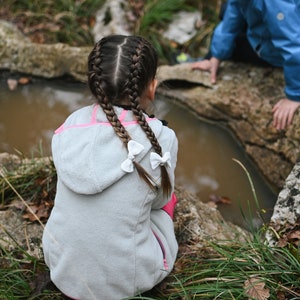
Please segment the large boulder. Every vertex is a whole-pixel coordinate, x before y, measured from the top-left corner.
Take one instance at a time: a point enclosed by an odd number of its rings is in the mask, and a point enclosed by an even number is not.
[[[284,247],[289,243],[294,244],[296,250],[300,244],[300,162],[298,162],[293,168],[286,180],[283,188],[279,194],[269,226],[266,235],[267,243],[272,246],[279,246]]]
[[[286,131],[277,131],[272,125],[272,106],[283,97],[284,80],[282,70],[278,68],[262,68],[240,63],[224,62],[220,66],[219,79],[216,85],[212,86],[209,80],[209,74],[202,71],[192,70],[190,64],[185,64],[173,66],[160,66],[157,79],[162,83],[159,93],[171,97],[185,106],[190,108],[200,116],[230,129],[247,153],[253,160],[269,183],[278,190],[283,186],[286,178],[299,158],[300,144],[299,112],[296,113],[292,125],[288,127]]]

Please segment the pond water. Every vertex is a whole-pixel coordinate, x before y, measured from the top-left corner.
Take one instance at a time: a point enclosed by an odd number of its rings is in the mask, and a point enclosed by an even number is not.
[[[248,221],[256,226],[263,224],[257,214],[258,210],[254,196],[258,199],[260,210],[264,210],[263,214],[266,222],[269,221],[276,199],[276,195],[268,185],[248,158],[238,143],[228,131],[216,125],[199,119],[193,113],[179,105],[176,101],[164,98],[158,95],[153,108],[155,115],[168,121],[170,127],[174,129],[178,137],[179,143],[178,165],[176,171],[176,183],[187,190],[196,194],[202,202],[207,202],[213,197],[222,197],[230,200],[231,204],[220,204],[218,207],[225,219],[244,227],[249,227]],[[50,143],[53,132],[65,119],[71,112],[83,106],[94,103],[87,88],[82,84],[56,80],[34,80],[31,84],[20,86],[11,92],[7,87],[6,83],[3,79],[0,83],[0,152],[16,153],[17,150],[27,155],[50,155]],[[256,193],[254,195],[246,173],[238,163],[232,159],[236,159],[244,165],[251,176]]]

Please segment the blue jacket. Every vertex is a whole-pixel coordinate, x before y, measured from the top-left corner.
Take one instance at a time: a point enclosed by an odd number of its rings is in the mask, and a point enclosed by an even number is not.
[[[211,52],[213,56],[221,60],[229,59],[232,54],[236,37],[240,34],[247,23],[247,37],[253,49],[262,59],[275,66],[283,68],[285,80],[285,92],[288,99],[296,101],[300,101],[300,0],[228,0],[228,4],[223,19],[214,31],[211,47]]]

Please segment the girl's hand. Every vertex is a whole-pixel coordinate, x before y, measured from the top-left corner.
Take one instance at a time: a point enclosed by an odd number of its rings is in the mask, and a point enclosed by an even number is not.
[[[300,105],[300,102],[290,100],[285,98],[278,101],[274,106],[272,110],[273,114],[273,126],[278,130],[283,130],[292,123],[293,118],[296,111]]]
[[[192,69],[201,69],[199,70],[209,71],[211,74],[211,83],[214,84],[216,83],[217,72],[221,61],[218,59],[214,57],[213,57],[209,60],[205,60],[193,63],[192,64]]]

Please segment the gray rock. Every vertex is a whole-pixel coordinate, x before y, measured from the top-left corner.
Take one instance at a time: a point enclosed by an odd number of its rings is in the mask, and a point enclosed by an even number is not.
[[[172,87],[159,86],[158,92],[175,100],[194,111],[200,117],[207,119],[230,129],[250,157],[270,184],[278,191],[282,188],[286,178],[299,158],[300,142],[299,114],[299,110],[294,117],[293,124],[284,131],[278,132],[272,125],[272,107],[283,96],[284,81],[282,70],[278,68],[260,68],[240,63],[222,62],[217,83],[214,87],[209,82],[209,77],[207,72],[196,70],[192,70],[190,64],[171,66],[161,66],[158,71],[158,78],[161,83],[174,80]],[[182,80],[196,84],[195,86],[186,88],[182,84]],[[221,79],[227,74],[226,80]]]
[[[60,77],[64,75],[70,75],[80,81],[86,81],[87,65],[87,57],[91,49],[90,47],[71,47],[65,44],[39,44],[31,43],[29,39],[22,35],[15,26],[7,22],[0,20],[0,69],[9,69],[9,70],[47,78]]]
[[[102,8],[96,13],[96,21],[95,25],[93,29],[94,41],[96,42],[105,36],[113,34],[117,34],[128,35],[130,34],[129,25],[126,16],[126,7],[128,7],[129,3],[128,1],[120,0],[109,0],[111,1],[106,1]]]
[[[266,234],[266,239],[268,244],[272,246],[283,244],[284,245],[289,238],[296,241],[296,240],[300,241],[299,230],[295,227],[300,224],[300,161],[294,167],[289,175],[286,180],[283,188],[279,194],[273,213],[270,224],[269,229]],[[299,233],[291,235],[294,230]]]
[[[181,11],[174,15],[173,20],[169,25],[167,29],[163,34],[163,36],[169,40],[174,41],[181,45],[187,42],[193,38],[197,33],[197,31],[196,24],[200,22],[202,19],[201,13],[199,11],[193,12]]]

